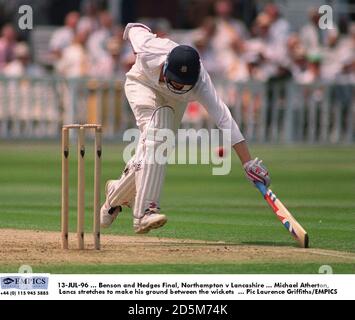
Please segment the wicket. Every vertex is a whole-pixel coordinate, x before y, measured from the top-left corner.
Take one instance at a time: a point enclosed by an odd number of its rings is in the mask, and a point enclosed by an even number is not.
[[[72,124],[70,125],[64,125],[62,129],[62,200],[61,223],[62,249],[68,249],[69,210],[69,133],[70,129],[78,130],[78,144],[77,148],[78,158],[78,183],[77,206],[77,233],[78,247],[80,250],[84,249],[84,224],[85,202],[85,131],[88,129],[95,129],[95,149],[94,172],[94,212],[93,225],[94,247],[96,250],[100,250],[100,195],[101,173],[102,136],[102,126],[95,124]]]

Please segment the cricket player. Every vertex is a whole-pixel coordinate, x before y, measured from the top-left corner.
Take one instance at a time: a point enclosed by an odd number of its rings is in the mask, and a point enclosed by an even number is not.
[[[123,205],[133,208],[133,226],[136,233],[142,234],[163,226],[167,222],[167,218],[160,210],[159,200],[165,175],[166,164],[147,161],[148,154],[157,150],[164,140],[158,137],[161,129],[177,131],[188,101],[198,101],[205,107],[219,129],[229,130],[231,144],[243,165],[247,177],[253,182],[261,182],[267,186],[271,183],[268,172],[258,158],[252,159],[245,140],[225,103],[219,98],[209,76],[200,60],[198,52],[192,47],[178,44],[168,39],[156,37],[147,26],[137,23],[130,23],[125,28],[123,38],[130,41],[136,57],[135,63],[126,75],[125,93],[135,117],[137,125],[140,131],[140,137],[135,154],[127,164],[119,180],[110,180],[105,184],[106,200],[101,209],[101,227],[109,227],[121,211]]]

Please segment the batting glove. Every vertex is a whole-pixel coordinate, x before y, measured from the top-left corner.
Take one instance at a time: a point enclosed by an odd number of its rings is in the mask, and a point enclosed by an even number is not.
[[[246,176],[252,183],[260,182],[263,184],[267,187],[270,185],[271,181],[268,171],[264,165],[263,166],[262,161],[257,158],[253,159],[255,160],[251,160],[245,163],[244,164],[243,166],[245,170]]]

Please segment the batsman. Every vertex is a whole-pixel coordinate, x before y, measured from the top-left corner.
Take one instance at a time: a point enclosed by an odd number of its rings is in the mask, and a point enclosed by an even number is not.
[[[143,234],[163,226],[167,221],[166,215],[161,212],[160,203],[160,196],[165,176],[166,164],[152,161],[148,161],[149,154],[153,154],[164,141],[159,135],[159,130],[171,130],[176,133],[188,102],[197,101],[203,105],[206,109],[218,128],[230,132],[230,143],[238,156],[244,168],[246,175],[253,183],[260,182],[267,187],[270,183],[269,173],[258,158],[252,159],[246,142],[239,128],[226,105],[217,94],[213,84],[200,59],[198,52],[192,47],[185,45],[180,45],[168,39],[158,38],[147,26],[137,23],[129,23],[125,28],[123,38],[130,41],[136,57],[135,63],[126,75],[125,92],[127,99],[134,114],[140,133],[138,145],[134,157],[128,161],[120,179],[107,181],[105,190],[106,194],[106,201],[101,208],[100,217],[102,227],[109,227],[122,210],[122,206],[127,206],[133,209],[133,228],[136,233]]]

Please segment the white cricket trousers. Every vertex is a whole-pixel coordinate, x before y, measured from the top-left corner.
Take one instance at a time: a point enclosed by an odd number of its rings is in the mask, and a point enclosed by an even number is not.
[[[135,154],[129,161],[126,166],[120,179],[115,181],[110,187],[110,192],[108,195],[108,201],[111,207],[122,205],[132,206],[134,218],[139,219],[143,217],[146,211],[150,208],[160,208],[160,196],[165,176],[166,168],[166,164],[160,164],[146,161],[149,151],[155,150],[159,145],[159,141],[150,138],[152,131],[160,129],[169,129],[175,131],[179,127],[187,103],[170,98],[166,98],[158,92],[134,80],[127,79],[125,85],[125,93],[135,117],[137,125],[140,131],[140,137]]]

